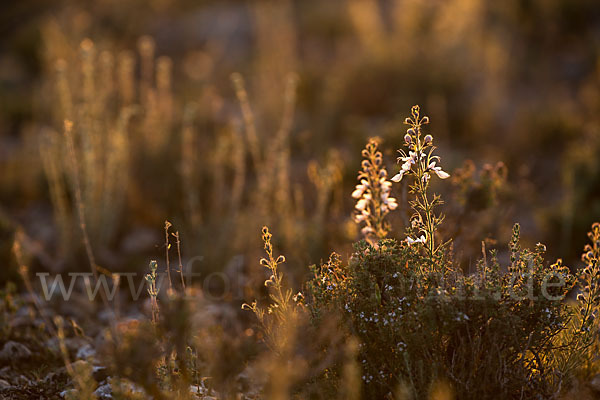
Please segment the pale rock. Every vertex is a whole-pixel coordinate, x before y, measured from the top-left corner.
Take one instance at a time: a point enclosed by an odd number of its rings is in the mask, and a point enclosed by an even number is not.
[[[109,400],[113,398],[112,395],[112,388],[110,383],[107,383],[100,386],[95,390],[94,395],[100,400]]]
[[[88,360],[86,359],[91,358],[95,357],[96,353],[95,349],[89,344],[85,344],[77,350],[76,357],[77,359],[81,359]]]
[[[32,354],[30,350],[24,345],[20,343],[12,341],[7,341],[0,352],[0,361],[6,362],[15,361],[19,361],[24,360],[30,358]]]

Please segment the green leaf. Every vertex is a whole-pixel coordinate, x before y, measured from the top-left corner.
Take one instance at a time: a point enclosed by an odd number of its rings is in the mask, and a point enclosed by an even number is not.
[[[378,304],[381,304],[381,292],[378,284],[376,282],[375,284],[375,293],[376,299]]]

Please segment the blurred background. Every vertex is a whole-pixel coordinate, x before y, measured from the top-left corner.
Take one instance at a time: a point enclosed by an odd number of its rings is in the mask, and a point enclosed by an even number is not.
[[[308,272],[307,265],[325,260],[333,249],[346,258],[360,234],[350,217],[354,205],[350,197],[360,165],[360,152],[369,137],[378,136],[390,174],[398,170],[395,160],[406,128],[401,124],[414,103],[427,115],[444,168],[453,178],[433,185],[445,200],[443,237],[453,237],[457,260],[467,272],[481,255],[481,243],[504,250],[513,222],[521,222],[524,244],[546,243],[550,258],[561,257],[575,268],[591,222],[600,220],[600,5],[594,0],[508,0],[492,2],[480,0],[352,0],[208,1],[131,0],[55,1],[23,0],[0,5],[0,259],[6,267],[0,270],[0,282],[18,279],[10,250],[15,232],[20,232],[34,270],[56,272],[88,269],[79,228],[77,198],[78,190],[97,263],[110,271],[146,271],[149,259],[164,260],[164,222],[167,218],[181,235],[184,259],[203,255],[202,272],[242,270],[262,286],[260,228],[269,224],[279,253],[287,254],[289,275],[298,287]],[[408,211],[406,183],[392,188],[401,205],[392,217],[393,237],[403,240]],[[72,151],[63,128],[64,119],[73,120]]]

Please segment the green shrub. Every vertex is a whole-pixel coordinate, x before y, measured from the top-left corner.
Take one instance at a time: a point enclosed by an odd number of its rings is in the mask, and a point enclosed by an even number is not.
[[[593,363],[591,348],[595,341],[593,323],[600,298],[598,290],[598,260],[600,244],[600,225],[595,224],[590,235],[593,245],[587,247],[584,256],[587,266],[577,279],[560,260],[550,265],[544,261],[545,246],[538,243],[533,250],[520,248],[520,225],[515,224],[509,245],[510,265],[501,267],[495,250],[485,251],[474,274],[465,274],[455,264],[448,242],[433,241],[444,216],[434,214],[434,207],[442,202],[438,195],[428,195],[428,184],[432,173],[445,180],[450,175],[435,168],[431,135],[421,136],[421,126],[428,122],[427,117],[419,118],[419,107],[413,107],[413,118],[406,120],[410,127],[404,140],[411,153],[401,153],[402,170],[391,180],[397,182],[405,175],[415,175],[410,191],[416,198],[410,202],[414,212],[406,240],[382,239],[373,244],[372,235],[357,243],[347,265],[334,253],[326,264],[312,268],[313,276],[306,286],[308,308],[315,323],[331,313],[341,315],[341,329],[347,336],[359,339],[358,355],[365,399],[397,398],[401,395],[417,399],[425,398],[442,385],[461,399],[494,398],[551,398],[567,388],[583,365]],[[578,281],[583,289],[574,307],[564,299]],[[368,219],[372,212],[364,212],[364,202],[356,208]],[[332,385],[342,384],[332,377]],[[373,203],[373,195],[366,199]]]
[[[475,273],[465,273],[455,260],[450,240],[442,240],[437,230],[445,217],[434,210],[443,203],[439,195],[428,193],[432,175],[444,180],[450,176],[439,167],[440,158],[434,154],[433,137],[422,132],[429,119],[419,114],[419,107],[415,105],[405,123],[410,126],[404,139],[408,152],[400,151],[401,171],[389,180],[377,142],[371,139],[364,150],[358,184],[352,195],[357,201],[354,221],[362,227],[363,240],[357,242],[347,264],[334,252],[326,264],[311,267],[312,275],[301,301],[291,302],[291,290],[284,288],[282,277],[276,266],[286,260],[281,256],[275,260],[268,230],[262,229],[268,258],[260,261],[273,274],[264,284],[270,287],[272,304],[265,310],[255,303],[242,307],[255,311],[272,352],[289,358],[291,353],[280,343],[288,343],[290,321],[307,314],[316,331],[328,321],[336,321],[338,331],[350,344],[358,342],[354,360],[342,359],[326,366],[315,381],[322,386],[321,393],[349,393],[362,384],[362,397],[369,399],[408,399],[438,398],[441,394],[461,399],[502,398],[555,398],[573,387],[576,378],[589,379],[597,370],[598,328],[595,321],[600,303],[600,224],[595,223],[589,235],[592,244],[585,247],[582,259],[587,265],[579,274],[572,274],[560,259],[551,265],[544,260],[545,246],[539,242],[532,250],[520,248],[520,224],[514,225],[508,251],[509,265],[501,266],[496,250],[487,251],[484,242]],[[413,211],[404,241],[386,238],[393,230],[385,217],[400,206],[390,195],[392,182],[401,182],[405,176],[414,177],[408,191],[415,197],[408,202]],[[339,346],[323,346],[320,358],[333,360],[339,352]],[[566,299],[576,285],[581,290],[575,302]],[[349,371],[361,377],[359,384],[348,381]]]
[[[468,276],[452,269],[447,254],[435,261],[423,254],[423,248],[387,239],[374,246],[362,241],[358,243],[348,265],[342,266],[340,259],[334,256],[328,264],[314,269],[315,275],[308,285],[312,301],[309,306],[317,319],[324,309],[335,309],[344,315],[343,325],[348,334],[359,338],[363,380],[366,398],[383,398],[402,384],[417,398],[424,398],[433,384],[439,381],[447,381],[460,398],[490,398],[501,394],[503,398],[519,397],[524,392],[528,398],[536,394],[549,394],[553,387],[549,384],[553,371],[549,360],[541,357],[556,345],[551,339],[563,330],[570,315],[569,307],[561,300],[573,284],[573,278],[560,262],[549,266],[544,266],[541,245],[534,250],[514,251],[515,260],[509,273],[503,273],[494,256],[490,263],[480,262],[478,274]],[[514,245],[518,243],[518,225],[516,225]],[[560,285],[558,276],[565,280]]]

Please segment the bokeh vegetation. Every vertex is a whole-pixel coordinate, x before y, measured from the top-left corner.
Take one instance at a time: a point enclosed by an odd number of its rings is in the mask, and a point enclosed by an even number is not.
[[[69,386],[85,393],[92,380],[133,397],[139,388],[159,399],[167,389],[185,399],[191,383],[204,395],[286,398],[290,393],[302,398],[353,398],[370,382],[372,398],[439,395],[512,396],[529,381],[523,396],[556,395],[591,382],[597,372],[592,355],[596,342],[572,333],[589,320],[565,302],[529,308],[518,302],[441,303],[426,292],[472,285],[482,270],[499,276],[519,260],[531,258],[541,274],[566,267],[541,260],[563,258],[575,283],[580,267],[595,265],[592,256],[579,260],[590,224],[600,219],[600,89],[600,7],[592,0],[479,1],[353,0],[218,1],[114,0],[45,2],[29,0],[2,6],[0,54],[0,239],[3,334],[0,343],[21,342],[40,354],[12,368],[31,380],[20,389],[55,394]],[[90,271],[124,287],[114,273],[147,274],[149,262],[158,272],[166,270],[170,251],[173,288],[143,295],[137,303],[121,295],[121,302],[35,302],[36,272],[60,273]],[[416,143],[406,139],[405,118],[415,103],[431,118],[426,133],[432,134],[448,180],[432,169],[424,184],[391,181],[412,155],[395,165],[396,149]],[[398,298],[410,298],[411,325],[444,315],[416,333],[406,323],[366,325],[359,312],[394,312]],[[75,360],[82,345],[91,345],[113,381]],[[385,173],[365,174],[369,189],[356,179],[365,150]],[[266,262],[272,273],[271,281],[258,261],[262,255],[261,230],[266,224],[274,234]],[[405,293],[395,285],[399,275],[415,275],[419,275],[422,292]],[[396,361],[376,353],[399,343],[395,334],[414,352]],[[179,270],[193,260],[200,285],[179,285]],[[318,290],[317,279],[339,279],[340,287],[332,292]],[[276,283],[286,287],[272,299],[278,307],[261,309]],[[371,222],[363,212],[375,197],[380,216]],[[68,365],[51,383],[38,384],[49,370]],[[507,373],[488,377],[477,363],[484,363]],[[240,305],[256,298],[249,306],[262,317],[262,326]],[[428,189],[442,197],[425,197],[426,203],[408,203]],[[519,222],[519,239],[526,254],[515,250],[514,222]],[[446,270],[453,274],[442,286],[430,283]],[[548,336],[569,344],[571,358]],[[495,324],[496,336],[481,334],[487,323]],[[222,272],[232,283],[206,278]],[[285,265],[271,252],[285,254]],[[356,307],[348,318],[344,305]],[[422,219],[436,206],[431,221]],[[468,386],[485,380],[488,387]],[[588,268],[586,282],[596,279]],[[13,375],[0,376],[12,384]]]

